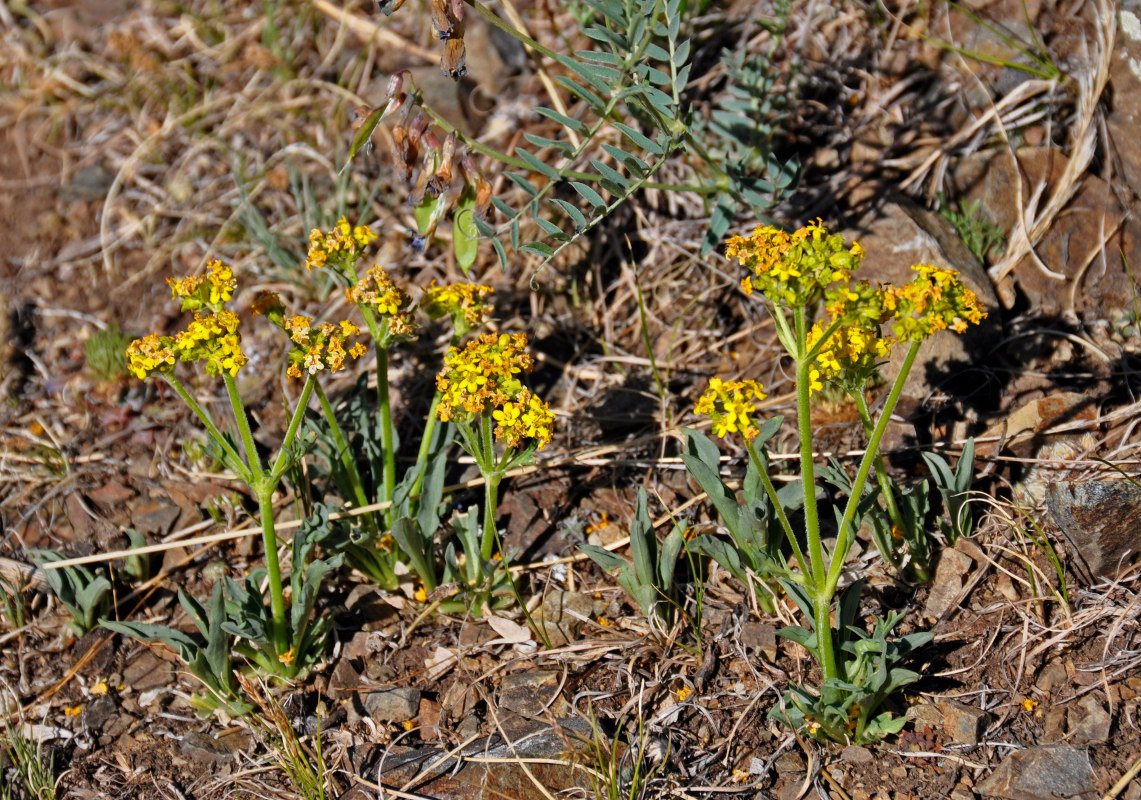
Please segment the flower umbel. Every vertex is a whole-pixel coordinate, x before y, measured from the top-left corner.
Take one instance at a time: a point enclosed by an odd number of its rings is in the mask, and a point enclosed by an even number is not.
[[[289,366],[286,373],[291,377],[300,378],[307,374],[315,374],[324,369],[334,373],[343,369],[346,355],[356,359],[367,353],[367,348],[359,341],[350,344],[346,351],[350,338],[359,335],[359,327],[346,320],[338,324],[326,323],[314,328],[311,319],[302,315],[293,315],[284,319],[283,326],[294,344],[289,354]]]
[[[492,306],[486,299],[494,292],[491,287],[474,284],[450,284],[438,286],[433,283],[425,292],[422,307],[431,319],[437,319],[447,315],[452,317],[454,328],[459,336],[486,324],[490,317]]]
[[[207,274],[203,276],[191,276],[179,279],[171,278],[166,281],[171,288],[174,299],[180,300],[182,311],[195,311],[205,308],[218,312],[231,299],[237,284],[230,267],[215,259],[207,264]]]
[[[309,236],[310,246],[306,263],[307,269],[330,267],[340,272],[347,266],[354,266],[363,250],[376,236],[368,226],[351,226],[346,217],[342,217],[328,234],[314,228]]]
[[[497,439],[510,447],[518,449],[525,446],[524,439],[530,439],[540,449],[550,442],[553,417],[547,404],[524,387],[516,375],[532,371],[534,361],[525,350],[526,334],[486,334],[462,348],[452,347],[446,355],[444,368],[437,378],[437,386],[443,396],[436,412],[441,421],[471,422],[477,415],[490,412],[496,424],[494,434]]]
[[[911,282],[901,287],[889,289],[885,296],[885,307],[894,314],[893,330],[900,340],[921,341],[932,335],[935,331],[949,328],[958,333],[964,332],[969,324],[979,324],[986,316],[975,294],[958,279],[958,272],[929,265],[916,265],[911,268],[918,274]]]
[[[772,226],[760,226],[748,237],[733,237],[727,241],[726,256],[737,260],[752,273],[742,281],[742,290],[750,295],[755,289],[775,303],[790,307],[814,303],[821,295],[824,287],[837,282],[848,282],[863,258],[864,250],[855,242],[848,248],[840,235],[830,235],[817,221],[790,234]]]
[[[410,315],[411,300],[408,295],[393,282],[383,268],[374,265],[357,284],[346,289],[346,297],[351,304],[370,306],[378,315],[388,318],[388,332],[396,336],[406,336],[411,334],[414,328]]]
[[[713,431],[716,436],[723,438],[729,434],[739,432],[748,439],[753,439],[759,434],[759,428],[753,423],[753,417],[759,409],[756,403],[767,397],[760,383],[751,380],[739,381],[723,381],[718,378],[712,378],[706,391],[699,400],[695,408],[696,413],[708,415],[713,423]]]
[[[134,340],[127,348],[128,369],[139,379],[145,379],[156,372],[162,372],[172,369],[176,362],[173,337],[151,334],[140,339]]]

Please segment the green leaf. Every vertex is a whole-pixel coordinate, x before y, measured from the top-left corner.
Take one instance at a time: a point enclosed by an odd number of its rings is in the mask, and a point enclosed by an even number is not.
[[[575,56],[584,61],[597,63],[619,68],[623,67],[623,59],[615,53],[611,53],[589,50],[579,50],[575,52]]]
[[[453,214],[453,249],[457,264],[461,268],[466,278],[477,257],[480,235],[475,216],[475,194],[469,190],[464,195]]]
[[[625,560],[602,548],[594,545],[584,544],[578,546],[578,549],[587,555],[601,567],[608,572],[612,572],[624,568],[628,568],[629,564]]]
[[[559,199],[552,199],[551,203],[565,212],[574,224],[576,233],[581,233],[587,226],[588,222],[586,218],[578,208],[569,202]]]
[[[440,195],[433,197],[426,194],[421,203],[414,208],[414,217],[416,221],[418,233],[422,235],[426,233],[428,229],[429,222],[441,199]]]
[[[640,584],[653,586],[655,575],[654,565],[658,559],[657,544],[652,522],[648,512],[648,497],[644,488],[640,488],[637,499],[634,520],[630,533],[630,545],[635,573]]]
[[[532,242],[521,246],[516,249],[522,252],[530,253],[544,258],[548,258],[552,257],[554,253],[551,247],[541,242]]]
[[[596,208],[605,208],[607,204],[603,199],[593,188],[586,184],[578,181],[571,181],[571,186],[589,203]]]
[[[508,220],[515,219],[519,214],[510,206],[499,198],[497,197],[491,197],[491,205],[504,216]]]
[[[614,122],[613,126],[621,132],[635,144],[642,149],[654,155],[661,156],[666,150],[640,132],[622,123]]]
[[[527,178],[517,173],[510,171],[504,171],[506,177],[517,185],[532,197],[537,196],[539,191]],[[495,206],[499,209],[499,204]]]
[[[561,176],[557,169],[547,164],[543,161],[526,150],[515,148],[515,156],[524,161],[536,171],[553,181],[559,180]]]
[[[582,122],[545,107],[536,107],[535,113],[559,124],[565,128],[583,136],[587,135],[590,132],[588,126]]]
[[[617,32],[601,26],[596,25],[592,25],[583,29],[583,33],[589,38],[595,41],[613,46],[617,51],[624,52],[630,49],[628,40]]]
[[[591,163],[605,181],[607,181],[617,187],[617,192],[609,186],[605,186],[613,194],[620,196],[626,194],[629,190],[630,185],[628,180],[621,174],[608,165],[598,160],[592,160]]]
[[[584,87],[576,81],[566,76],[556,76],[554,80],[573,94],[587,103],[598,113],[603,113],[608,103],[598,95],[592,92]]]
[[[539,228],[543,230],[549,237],[557,241],[570,241],[571,237],[555,224],[548,220],[541,217],[536,217],[535,221]]]
[[[565,156],[570,156],[574,151],[574,147],[568,142],[557,140],[535,135],[530,133],[524,133],[524,138],[529,142],[539,148],[551,148],[557,150]]]
[[[602,144],[602,149],[613,157],[636,177],[641,178],[649,171],[649,166],[643,161],[636,156],[610,144]]]

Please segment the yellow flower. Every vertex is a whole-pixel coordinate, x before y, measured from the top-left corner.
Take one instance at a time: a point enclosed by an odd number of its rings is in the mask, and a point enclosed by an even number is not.
[[[473,284],[451,284],[437,287],[434,281],[425,292],[422,306],[426,314],[432,319],[437,319],[446,315],[451,317],[458,336],[462,336],[471,330],[486,324],[490,317],[492,306],[487,299],[494,291],[491,287]]]
[[[310,318],[302,315],[292,315],[284,320],[283,326],[295,345],[290,351],[287,375],[298,380],[307,373],[313,375],[324,369],[334,373],[343,369],[346,356],[357,359],[368,351],[361,342],[357,341],[346,350],[345,346],[348,338],[359,333],[359,328],[348,320],[335,324],[326,322],[314,329]]]
[[[740,433],[747,439],[755,438],[759,433],[759,428],[753,423],[753,416],[760,410],[756,403],[765,399],[767,396],[758,382],[750,380],[742,381],[723,381],[718,378],[712,378],[706,391],[701,397],[695,407],[695,413],[709,416],[713,424],[713,435],[723,438],[732,433]]]
[[[1022,701],[1021,704],[1025,711],[1032,712],[1038,704],[1038,702],[1032,699],[1027,698]]]
[[[884,304],[894,312],[893,330],[899,339],[913,342],[922,341],[937,331],[949,328],[958,333],[964,332],[970,324],[979,324],[986,316],[975,294],[960,281],[956,271],[928,265],[916,265],[911,268],[918,274],[911,282],[902,287],[888,289]]]
[[[172,337],[151,334],[143,338],[134,340],[127,348],[128,369],[140,379],[145,379],[155,372],[161,372],[171,370],[176,362],[174,350],[174,341]]]
[[[330,266],[340,271],[355,264],[363,250],[377,236],[366,226],[351,226],[343,216],[328,234],[323,233],[318,229],[312,229],[309,239],[310,243],[306,264],[308,270]]]
[[[279,655],[278,660],[284,665],[289,666],[295,659],[295,653],[293,648],[291,648],[287,651]]]
[[[217,311],[231,299],[237,284],[230,267],[217,260],[213,260],[207,264],[207,274],[203,276],[193,276],[177,279],[172,277],[166,281],[172,290],[173,298],[181,301],[182,311],[194,311],[206,308]]]

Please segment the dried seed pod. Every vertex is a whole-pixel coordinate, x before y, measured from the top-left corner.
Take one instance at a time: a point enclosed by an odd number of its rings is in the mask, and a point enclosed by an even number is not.
[[[492,191],[491,185],[484,177],[475,164],[474,160],[470,154],[464,154],[460,161],[460,166],[465,182],[474,188],[476,194],[475,201],[475,214],[482,219],[486,216],[486,212],[490,202]]]
[[[440,157],[435,176],[442,186],[451,185],[453,174],[453,165],[455,157],[457,140],[456,134],[454,131],[447,136],[440,149]]]
[[[376,0],[378,8],[384,15],[389,16],[400,8],[406,0]]]
[[[464,10],[465,8],[463,0],[450,0],[450,9],[451,17],[457,22],[462,22],[464,19]]]
[[[431,0],[430,12],[433,28],[436,34],[439,39],[446,39],[452,36],[454,24],[452,19],[448,13],[448,0]]]
[[[466,61],[466,50],[463,38],[449,38],[444,43],[444,51],[441,63],[441,67],[445,75],[457,80],[467,74]]]

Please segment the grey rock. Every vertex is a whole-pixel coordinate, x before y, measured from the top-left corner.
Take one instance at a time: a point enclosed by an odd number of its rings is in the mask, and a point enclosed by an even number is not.
[[[933,703],[920,703],[908,707],[905,713],[905,718],[917,727],[926,726],[933,728],[937,728],[943,724],[944,714]]]
[[[1003,798],[1003,800],[1064,800],[1076,798],[1094,797],[1093,772],[1087,752],[1065,745],[1049,745],[1022,750],[1007,756],[989,776],[977,786],[977,793],[985,797]]]
[[[578,592],[552,591],[545,596],[540,611],[539,619],[552,647],[560,647],[570,642],[576,641],[580,636],[584,618],[590,618],[593,608],[593,599]]]
[[[362,704],[369,717],[376,721],[391,722],[400,722],[415,718],[418,713],[421,693],[417,689],[401,687],[396,687],[372,691],[362,696]]]
[[[941,618],[952,610],[964,585],[965,579],[974,565],[974,561],[967,555],[956,549],[948,548],[941,552],[924,611],[926,617]]]
[[[83,711],[82,721],[85,728],[93,732],[101,732],[106,724],[112,721],[117,715],[117,707],[113,698],[107,694],[95,699],[87,704]]]
[[[1068,713],[1068,718],[1070,729],[1068,740],[1074,744],[1102,744],[1109,740],[1112,724],[1112,717],[1104,706],[1093,696],[1087,694],[1072,705]]]
[[[1094,577],[1113,577],[1121,569],[1127,567],[1141,550],[1141,487],[1129,480],[1096,481],[1051,483],[1046,489],[1046,504],[1051,517],[1063,532],[1072,549]]]
[[[508,675],[501,680],[499,696],[499,704],[504,709],[528,717],[540,716],[554,701],[558,695],[561,672],[536,670]]]
[[[773,624],[753,621],[748,621],[741,624],[741,643],[747,647],[762,654],[771,662],[776,660],[777,654],[776,629]]]
[[[843,748],[841,755],[842,760],[851,763],[861,764],[872,763],[875,759],[871,751],[864,747],[854,745],[850,745]]]
[[[236,740],[218,739],[198,731],[191,730],[184,734],[180,741],[179,752],[185,757],[201,763],[226,764],[230,763],[234,760],[235,754],[240,748]]]
[[[127,665],[123,672],[123,681],[124,686],[136,692],[141,693],[156,688],[170,685],[174,679],[174,668],[173,664],[160,658],[148,649],[144,649]]]
[[[943,729],[954,743],[974,745],[978,744],[990,717],[989,713],[976,707],[950,700],[937,701],[936,705],[943,714]]]

